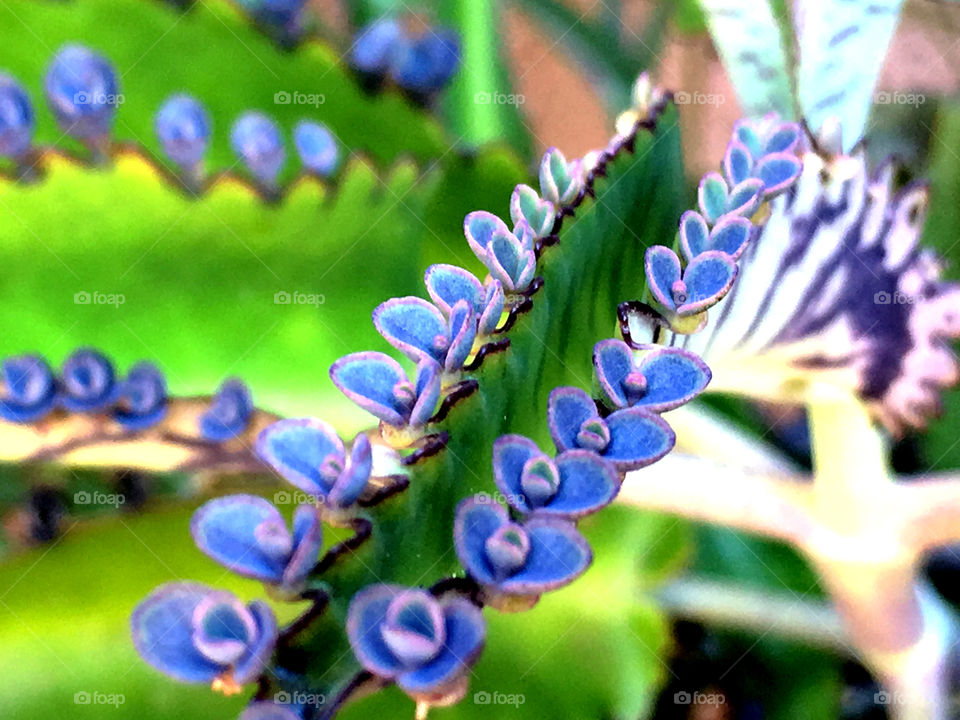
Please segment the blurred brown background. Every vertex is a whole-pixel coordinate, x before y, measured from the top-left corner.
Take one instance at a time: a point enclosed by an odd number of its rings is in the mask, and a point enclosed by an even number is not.
[[[568,154],[579,155],[604,145],[613,127],[596,89],[573,57],[562,51],[563,37],[553,37],[509,0],[504,0],[506,11],[503,40],[517,92],[525,96],[523,110],[540,150],[554,144]],[[703,105],[685,107],[681,120],[688,158],[688,172],[695,176],[712,168],[723,151],[731,126],[740,113],[735,96],[707,33],[683,34],[670,25],[654,68],[649,68],[659,83],[673,90],[708,93],[723,97],[721,106]],[[880,78],[879,90],[956,94],[960,88],[960,3],[952,0],[907,0],[901,21]],[[623,37],[638,42],[655,0],[622,0]],[[561,0],[586,20],[610,11],[603,0]],[[314,0],[325,21],[345,28],[346,22],[339,0]]]

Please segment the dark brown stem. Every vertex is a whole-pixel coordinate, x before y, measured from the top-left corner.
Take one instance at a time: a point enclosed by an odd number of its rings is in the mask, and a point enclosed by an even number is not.
[[[489,355],[506,351],[510,347],[510,342],[509,338],[503,338],[494,342],[485,344],[481,347],[473,361],[463,367],[463,371],[472,372],[479,370],[485,358]]]
[[[310,573],[310,578],[318,578],[327,570],[332,567],[339,558],[347,553],[352,553],[359,549],[372,535],[372,524],[370,520],[360,517],[349,520],[349,526],[354,532],[353,536],[331,547],[324,555]]]
[[[429,588],[429,592],[437,598],[449,592],[455,592],[465,596],[478,606],[482,607],[482,589],[472,577],[450,577],[444,578],[436,582]]]
[[[351,697],[366,685],[373,682],[380,683],[372,674],[366,671],[360,671],[341,689],[331,703],[327,704],[314,706],[312,710],[307,710],[305,720],[329,720],[335,716]]]
[[[389,475],[391,482],[378,489],[369,497],[364,499],[358,500],[357,505],[366,508],[375,506],[383,502],[393,496],[405,490],[409,485],[409,478],[405,475]]]

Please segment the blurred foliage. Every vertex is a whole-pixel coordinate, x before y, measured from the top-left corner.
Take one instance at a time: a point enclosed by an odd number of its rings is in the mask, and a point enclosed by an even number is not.
[[[676,10],[674,3],[656,3],[643,29],[639,34],[626,27],[609,8],[598,17],[591,17],[559,0],[513,0],[516,5],[540,24],[542,30],[548,37],[562,38],[562,44],[558,41],[559,48],[570,54],[599,90],[611,113],[615,113],[630,105],[630,90],[640,71],[654,68],[659,62],[659,54],[666,38],[666,23]],[[689,23],[695,12],[690,8],[681,6],[684,19]]]
[[[939,103],[934,126],[930,130],[930,158],[928,174],[931,186],[930,206],[922,240],[925,245],[935,248],[945,257],[948,263],[946,275],[952,279],[960,278],[960,206],[956,200],[960,195],[960,102],[952,100]],[[944,413],[921,438],[924,458],[932,469],[940,470],[960,467],[960,443],[957,438],[957,428],[960,424],[960,392],[952,392],[944,394]]]
[[[152,118],[164,99],[176,92],[190,92],[206,105],[215,122],[207,166],[218,170],[237,164],[229,145],[229,126],[244,109],[259,109],[274,117],[287,137],[299,119],[323,121],[346,148],[365,152],[383,166],[406,154],[421,162],[444,155],[449,147],[439,123],[429,114],[411,105],[394,91],[370,95],[360,88],[336,50],[309,39],[293,50],[285,51],[252,25],[240,9],[224,0],[203,0],[183,10],[161,0],[11,0],[0,5],[0,26],[8,29],[0,46],[0,67],[24,84],[37,108],[38,141],[75,149],[80,147],[58,129],[43,100],[42,81],[53,54],[66,42],[81,42],[106,56],[117,70],[124,101],[118,109],[114,137],[134,141],[159,154]],[[323,96],[317,105],[275,102],[277,93]],[[298,165],[291,144],[288,149],[287,178]]]
[[[456,29],[460,35],[462,44],[462,67],[443,96],[443,114],[451,136],[467,146],[478,147],[490,142],[506,142],[523,157],[532,156],[532,137],[521,111],[522,101],[516,94],[505,62],[503,45],[500,34],[499,0],[440,0],[439,5],[439,20],[445,25]]]
[[[752,697],[762,698],[766,718],[770,720],[818,720],[837,716],[840,685],[840,659],[828,652],[779,639],[772,627],[768,632],[758,636],[753,633],[726,632],[722,634],[727,647],[721,650],[728,659],[730,682],[738,683],[738,691]],[[803,558],[787,545],[747,535],[725,528],[697,524],[694,529],[694,556],[689,570],[697,575],[729,583],[731,587],[767,590],[799,602],[824,597],[816,575]],[[739,661],[745,659],[746,667],[736,669]]]
[[[0,200],[3,261],[28,267],[30,271],[5,276],[3,293],[15,307],[0,345],[2,355],[34,351],[57,363],[79,345],[93,345],[114,358],[123,371],[139,359],[152,359],[166,372],[172,393],[209,395],[226,375],[238,375],[251,385],[257,404],[285,415],[320,414],[346,431],[367,420],[327,381],[327,369],[334,359],[358,347],[379,345],[380,340],[368,319],[370,311],[386,297],[419,292],[426,259],[441,256],[458,263],[471,256],[459,227],[468,208],[490,206],[525,175],[517,159],[507,150],[490,149],[471,159],[453,156],[421,177],[410,163],[397,164],[383,179],[359,158],[345,166],[334,189],[307,177],[295,183],[279,205],[266,205],[244,184],[232,178],[218,183],[201,199],[188,198],[138,155],[124,152],[110,169],[93,171],[51,154],[45,179],[34,186],[6,183]],[[77,292],[125,295],[124,304],[74,304]],[[314,295],[314,304],[297,304],[294,294]],[[446,202],[451,180],[456,183],[457,203]],[[276,304],[277,292],[290,294],[291,304]]]
[[[238,716],[244,702],[239,698],[225,698],[204,687],[185,686],[164,679],[143,663],[131,645],[128,618],[133,606],[158,583],[188,578],[212,583],[250,599],[261,593],[258,583],[242,580],[215,565],[194,548],[187,530],[191,508],[170,508],[140,515],[114,517],[75,526],[61,542],[21,555],[0,567],[0,587],[4,588],[0,628],[5,650],[0,655],[0,670],[7,680],[0,686],[0,703],[8,717],[36,720],[67,714],[75,718],[106,716],[119,718],[182,717],[212,720]],[[122,694],[123,705],[75,705],[76,693]]]
[[[0,624],[4,647],[0,662],[5,681],[0,688],[0,706],[17,720],[40,720],[69,711],[70,717],[153,718],[185,717],[208,720],[237,717],[247,696],[226,698],[204,687],[184,686],[160,675],[137,657],[129,638],[128,617],[135,604],[159,583],[181,579],[199,580],[235,592],[245,600],[263,596],[259,584],[235,577],[194,548],[187,529],[192,508],[184,506],[137,515],[106,518],[74,526],[54,551],[41,547],[0,567],[0,587],[5,588]],[[674,518],[647,515],[619,507],[590,519],[583,529],[597,553],[597,562],[576,585],[546,597],[533,615],[486,612],[490,635],[487,648],[472,680],[471,692],[523,693],[525,701],[515,717],[541,718],[547,710],[557,718],[632,717],[649,704],[665,670],[658,658],[669,638],[663,616],[647,601],[638,602],[634,591],[638,573],[652,583],[672,569],[684,547],[684,525]],[[409,699],[394,690],[350,705],[342,717],[409,717],[413,710]],[[124,694],[123,705],[74,706],[75,693]],[[492,708],[471,702],[472,695],[453,710],[439,711],[437,716],[473,718],[488,716]],[[273,605],[286,621],[303,606]]]

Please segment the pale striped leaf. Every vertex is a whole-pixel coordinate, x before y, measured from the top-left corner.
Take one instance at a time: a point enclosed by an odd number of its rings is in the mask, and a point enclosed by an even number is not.
[[[783,117],[793,117],[787,55],[784,49],[781,29],[768,0],[702,0],[711,36],[735,87],[744,116],[758,117],[775,111]]]
[[[812,131],[816,133],[830,116],[838,118],[842,127],[844,152],[848,152],[866,132],[867,119],[874,96],[874,89],[900,14],[903,0],[873,0],[868,3],[857,0],[798,0],[794,10],[799,49],[798,68],[798,94],[802,113]]]

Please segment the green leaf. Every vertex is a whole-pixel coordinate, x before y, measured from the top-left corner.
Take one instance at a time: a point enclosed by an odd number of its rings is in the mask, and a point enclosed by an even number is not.
[[[785,48],[785,31],[769,0],[701,0],[712,38],[736,90],[742,109],[746,116],[755,117],[774,111],[785,117],[793,117],[788,57]]]
[[[947,264],[945,273],[949,279],[956,280],[960,251],[956,242],[960,234],[960,207],[957,202],[960,192],[960,167],[957,162],[957,149],[960,145],[960,102],[941,102],[931,134],[930,161],[930,203],[921,241],[922,245],[934,248],[944,256]],[[944,413],[928,427],[921,439],[924,459],[932,470],[960,468],[960,446],[957,442],[956,428],[960,422],[960,392],[943,393]]]
[[[677,0],[674,18],[674,23],[678,31],[684,34],[696,34],[708,31],[707,21],[699,0]]]
[[[152,118],[164,99],[175,92],[190,92],[205,104],[214,120],[214,132],[207,164],[214,169],[232,168],[237,162],[229,146],[229,128],[235,118],[245,109],[259,109],[274,117],[288,139],[295,123],[306,118],[324,122],[347,149],[364,150],[380,164],[388,164],[405,154],[422,161],[441,156],[449,148],[440,125],[430,115],[410,105],[394,91],[371,96],[360,89],[337,51],[311,39],[292,51],[283,51],[252,25],[240,10],[225,0],[204,0],[181,12],[168,2],[112,2],[108,0],[67,0],[63,2],[9,1],[0,6],[0,26],[6,28],[0,50],[0,67],[23,82],[37,108],[37,141],[76,149],[80,147],[62,134],[44,103],[42,81],[54,53],[66,42],[82,42],[106,56],[116,68],[125,102],[118,109],[114,137],[131,140],[159,154]],[[293,92],[323,97],[320,104],[292,103]],[[292,145],[288,145],[287,178],[298,165]],[[274,101],[278,93],[289,93],[292,101],[285,104]]]

